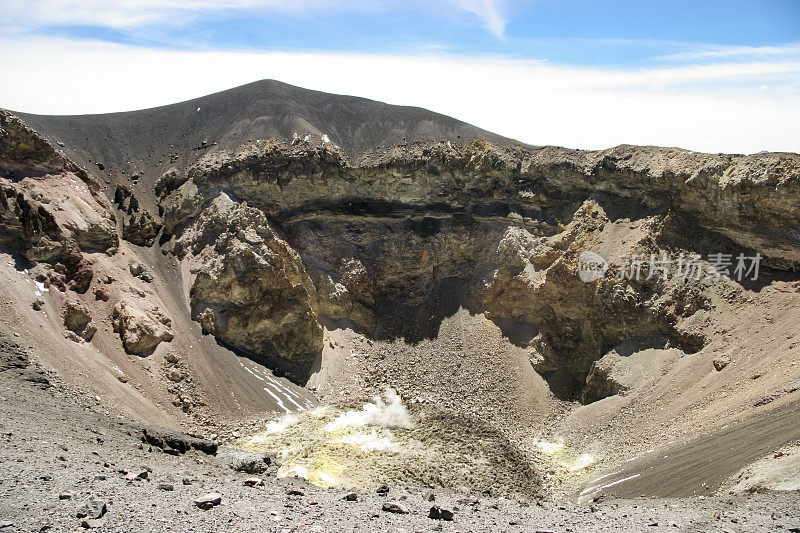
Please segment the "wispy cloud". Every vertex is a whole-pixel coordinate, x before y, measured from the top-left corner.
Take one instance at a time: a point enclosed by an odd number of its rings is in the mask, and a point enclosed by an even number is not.
[[[800,58],[800,43],[795,42],[769,46],[741,46],[704,44],[700,43],[694,44],[683,43],[683,47],[691,47],[691,50],[684,51],[660,56],[654,59],[672,60],[681,62],[703,60],[740,60],[746,58],[751,60],[756,59],[784,59],[788,57]]]
[[[476,15],[487,29],[498,37],[502,37],[506,23],[505,2],[501,0],[382,0],[378,1],[358,0],[132,0],[4,0],[0,5],[0,20],[15,26],[32,27],[54,24],[65,25],[90,25],[122,29],[133,28],[152,23],[165,23],[182,24],[194,17],[229,11],[270,11],[296,13],[372,12],[411,8],[429,12],[445,13],[454,8]]]
[[[5,0],[0,8],[0,17],[7,20],[14,19],[24,24],[31,25],[63,24],[90,25],[119,28],[133,27],[155,22],[170,21],[180,23],[193,13],[232,10],[244,10],[260,8],[278,9],[287,11],[300,10],[322,3],[312,0],[145,0],[137,1],[113,0]]]
[[[503,38],[507,22],[505,10],[505,5],[499,0],[452,0],[462,9],[468,11],[477,15],[481,18],[488,29],[497,36]]]
[[[425,107],[526,142],[585,148],[601,148],[623,143],[677,146],[708,152],[800,151],[800,61],[765,62],[752,61],[644,69],[608,69],[572,67],[497,57],[472,57],[437,55],[417,56],[332,53],[170,51],[94,42],[31,37],[19,42],[0,37],[0,62],[8,79],[41,79],[41,71],[59,83],[0,84],[0,107],[40,113],[80,113],[131,110],[184,100],[263,78],[272,78],[312,89],[363,96],[392,103]]]

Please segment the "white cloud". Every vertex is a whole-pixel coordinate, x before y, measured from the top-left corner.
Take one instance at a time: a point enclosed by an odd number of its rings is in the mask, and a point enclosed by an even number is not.
[[[478,15],[484,22],[487,28],[498,37],[503,37],[504,32],[507,21],[500,1],[496,0],[454,0],[454,3],[460,7],[460,8]]]
[[[9,83],[0,84],[0,107],[40,113],[81,113],[129,110],[181,101],[267,77],[313,89],[362,96],[392,103],[425,107],[531,144],[551,144],[583,148],[601,148],[623,143],[676,146],[712,152],[800,151],[800,86],[800,62],[751,62],[641,70],[623,70],[564,67],[545,63],[488,57],[472,58],[453,56],[386,56],[382,55],[319,53],[165,51],[94,42],[31,38],[18,42],[0,38],[0,64]]]
[[[132,28],[156,22],[167,22],[179,24],[196,15],[235,10],[245,11],[272,10],[287,12],[304,12],[378,11],[410,7],[430,11],[438,6],[440,14],[454,7],[477,15],[491,32],[502,37],[506,23],[503,0],[281,0],[49,0],[4,0],[0,5],[0,20],[15,26],[32,27],[53,24],[93,25],[116,28]]]
[[[0,8],[0,18],[10,20],[14,19],[27,25],[68,24],[85,24],[119,28],[134,27],[153,22],[169,21],[180,22],[179,18],[198,12],[240,9],[269,8],[287,10],[304,9],[310,5],[320,3],[312,0],[137,0],[5,0]]]
[[[764,59],[770,59],[792,57],[800,60],[800,43],[795,42],[780,45],[764,46],[711,45],[707,44],[697,44],[691,45],[696,49],[660,56],[655,59],[685,61],[731,59],[753,58]]]

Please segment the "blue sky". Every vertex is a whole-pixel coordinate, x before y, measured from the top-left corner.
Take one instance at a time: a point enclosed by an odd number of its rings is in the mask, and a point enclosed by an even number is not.
[[[800,150],[800,116],[800,0],[725,1],[537,0],[526,2],[495,0],[386,0],[378,3],[349,0],[146,0],[138,2],[119,0],[5,0],[0,7],[0,62],[9,75],[31,80],[43,70],[58,74],[58,88],[11,84],[0,87],[0,106],[44,113],[101,112],[163,104],[263,78],[274,78],[313,88],[432,108],[527,142],[597,148],[621,142],[681,145],[708,151]]]
[[[94,13],[83,16],[66,13],[62,22],[53,13],[38,18],[35,10],[20,28],[28,34],[61,36],[78,39],[97,39],[117,43],[182,49],[281,50],[399,53],[436,52],[467,55],[494,54],[517,58],[545,60],[568,64],[637,67],[679,61],[675,55],[735,46],[760,47],[800,43],[800,0],[723,1],[661,0],[542,0],[530,2],[433,2],[429,5],[415,2],[376,2],[368,8],[359,2],[305,3],[299,0],[295,4],[288,2],[240,3],[240,7],[179,9],[174,1],[150,2],[161,8],[153,10],[106,3],[117,12],[111,17],[103,17],[103,2]]]

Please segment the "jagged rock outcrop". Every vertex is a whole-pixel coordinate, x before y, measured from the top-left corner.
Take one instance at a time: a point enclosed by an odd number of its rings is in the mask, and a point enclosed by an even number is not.
[[[160,210],[163,217],[165,232],[172,233],[178,225],[185,223],[199,214],[206,199],[204,195],[200,194],[196,185],[193,180],[185,181],[174,189],[169,187],[176,184],[170,182],[174,178],[172,174],[166,184],[160,181],[161,188],[157,185],[156,191],[163,190],[162,194],[167,195],[162,200],[160,204]]]
[[[144,303],[125,298],[115,305],[112,316],[113,330],[119,334],[126,352],[143,356],[149,355],[162,342],[170,342],[174,337],[171,327],[171,320],[155,306],[151,307]]]
[[[749,156],[702,154],[685,150],[627,146],[598,151],[524,147],[502,148],[479,140],[460,147],[449,143],[411,144],[366,153],[351,166],[332,144],[312,141],[293,144],[271,140],[249,144],[234,152],[214,151],[189,170],[186,178],[192,181],[201,195],[219,186],[269,213],[288,214],[324,207],[368,211],[391,207],[421,208],[435,206],[444,211],[466,211],[476,215],[507,214],[512,211],[546,222],[561,218],[588,197],[601,198],[614,217],[672,210],[689,214],[705,229],[723,234],[744,248],[758,250],[781,266],[800,262],[800,210],[800,157],[795,154],[761,154]],[[768,231],[763,228],[782,226],[782,231]]]
[[[190,253],[196,276],[190,295],[193,313],[204,329],[226,344],[265,361],[272,367],[298,381],[305,379],[322,347],[323,330],[318,323],[315,290],[299,256],[274,230],[262,212],[235,202],[224,193],[216,197],[175,245],[175,253],[182,256]]]
[[[150,212],[140,207],[139,201],[129,187],[124,185],[119,185],[116,190],[114,200],[118,208],[123,213],[122,222],[122,238],[140,246],[151,246],[162,226],[162,224],[156,221]]]
[[[52,145],[26,125],[17,117],[5,110],[0,110],[0,173],[0,177],[18,179],[22,177],[57,173],[69,171],[79,174],[82,179],[87,178],[86,174],[73,163],[57,152]]]
[[[489,275],[480,298],[490,318],[509,319],[532,326],[538,335],[529,342],[532,350],[532,362],[537,370],[547,373],[565,365],[578,382],[584,382],[594,361],[625,338],[665,335],[688,351],[694,351],[702,347],[703,339],[680,329],[677,317],[666,302],[671,301],[672,286],[658,278],[647,279],[647,272],[637,280],[610,274],[590,283],[581,279],[578,271],[580,254],[587,250],[608,250],[612,245],[616,257],[636,254],[661,256],[662,250],[653,242],[661,220],[658,216],[643,219],[636,224],[612,222],[601,207],[593,200],[588,200],[580,207],[564,230],[549,238],[536,237],[523,228],[510,227],[497,246],[497,269]],[[622,264],[611,265],[617,275]],[[613,235],[614,242],[606,241]]]
[[[115,249],[118,243],[115,217],[100,185],[83,170],[62,155],[49,143],[7,112],[0,110],[0,243],[12,253],[18,254],[29,262],[43,264],[42,281],[63,290],[69,288],[79,293],[86,293],[93,278],[92,262],[85,257],[84,253],[103,252]]]
[[[105,199],[92,194],[88,186],[73,174],[65,173],[25,179],[14,182],[0,177],[0,220],[5,230],[0,238],[10,246],[30,260],[48,262],[63,261],[70,251],[98,252],[106,250],[118,244],[114,217]]]

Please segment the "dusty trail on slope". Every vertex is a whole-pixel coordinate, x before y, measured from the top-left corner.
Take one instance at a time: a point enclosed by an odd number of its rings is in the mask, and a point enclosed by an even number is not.
[[[610,469],[609,473],[585,488],[579,497],[579,501],[583,502],[601,495],[628,498],[641,496],[670,497],[687,497],[712,494],[728,478],[747,465],[770,452],[800,439],[800,401],[796,400],[725,427],[717,433],[687,442],[657,449]]]

